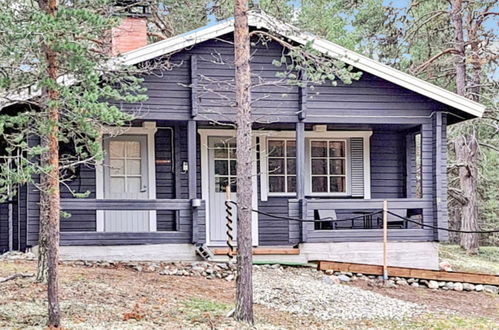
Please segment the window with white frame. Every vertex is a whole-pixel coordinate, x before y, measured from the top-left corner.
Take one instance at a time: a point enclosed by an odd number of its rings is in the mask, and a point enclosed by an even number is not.
[[[347,193],[347,168],[346,145],[346,140],[310,140],[310,159],[311,193]]]
[[[292,193],[296,192],[296,144],[295,140],[289,139],[270,139],[267,144],[268,156],[268,193]]]

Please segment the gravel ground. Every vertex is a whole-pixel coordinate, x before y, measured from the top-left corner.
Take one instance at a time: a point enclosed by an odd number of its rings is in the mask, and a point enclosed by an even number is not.
[[[324,320],[338,319],[347,321],[352,320],[367,319],[371,320],[387,318],[392,319],[401,319],[425,312],[424,308],[417,304],[407,302],[343,284],[332,284],[323,273],[312,270],[287,268],[269,269],[259,268],[254,271],[254,298],[256,303],[298,315],[306,314]]]

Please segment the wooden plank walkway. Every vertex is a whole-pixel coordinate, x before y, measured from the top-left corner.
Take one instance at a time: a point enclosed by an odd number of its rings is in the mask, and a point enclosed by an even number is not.
[[[253,255],[299,255],[300,253],[300,249],[296,248],[270,248],[256,247],[258,248],[253,248]],[[229,252],[228,248],[213,248],[212,250],[215,255],[225,255]],[[235,250],[232,254],[232,255],[236,255],[237,253]]]
[[[396,267],[388,266],[388,275],[398,277],[413,278],[442,281],[458,282],[480,284],[499,285],[499,276],[496,275],[460,272],[451,272],[412,268]],[[379,265],[360,264],[352,263],[328,261],[310,261],[318,264],[318,270],[329,270],[340,271],[373,275],[383,275],[383,266]]]

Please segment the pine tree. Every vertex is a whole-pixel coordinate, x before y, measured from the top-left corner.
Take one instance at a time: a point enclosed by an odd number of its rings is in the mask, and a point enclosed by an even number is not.
[[[62,212],[60,206],[60,187],[67,178],[67,173],[84,164],[94,164],[102,160],[103,155],[100,138],[107,126],[125,125],[133,117],[121,111],[119,105],[123,102],[137,102],[145,99],[136,68],[126,68],[111,60],[107,39],[110,29],[120,23],[111,1],[103,0],[67,1],[51,0],[36,1],[3,1],[0,17],[0,89],[1,93],[0,108],[29,95],[28,105],[21,111],[9,111],[6,107],[0,114],[0,138],[6,147],[0,163],[0,201],[16,191],[7,187],[31,183],[40,190],[41,198],[39,279],[48,281],[48,327],[60,327],[60,311],[58,299],[58,278],[59,222]],[[60,145],[66,146],[64,153],[60,154]],[[74,193],[77,198],[84,195]]]

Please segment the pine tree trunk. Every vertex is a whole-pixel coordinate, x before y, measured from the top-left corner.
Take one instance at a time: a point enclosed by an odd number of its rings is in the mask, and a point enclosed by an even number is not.
[[[58,295],[58,271],[59,249],[60,196],[59,185],[59,157],[58,128],[60,112],[58,103],[59,97],[58,91],[48,87],[46,94],[48,100],[46,109],[49,128],[49,132],[46,137],[47,145],[48,149],[42,159],[46,160],[49,169],[46,175],[46,184],[42,193],[47,195],[42,198],[46,205],[45,212],[41,215],[46,216],[47,236],[47,248],[48,274],[47,278],[48,308],[48,326],[56,328],[60,326],[60,311]],[[46,59],[47,67],[47,72],[49,79],[56,83],[58,76],[58,66],[57,53],[47,44],[42,44]],[[55,16],[58,4],[57,0],[39,0],[40,9],[51,15]]]
[[[41,283],[47,283],[48,271],[48,231],[47,233],[48,227],[47,221],[48,219],[47,211],[48,211],[47,205],[48,203],[47,198],[47,194],[41,192],[40,197],[40,213],[39,228],[38,251],[38,256],[37,271],[36,280]],[[40,180],[40,187],[46,187],[47,181],[47,176],[42,173]],[[47,164],[46,160],[41,160],[44,167]],[[47,154],[45,152],[44,156]]]
[[[471,132],[465,133],[455,141],[456,162],[460,165],[459,174],[460,190],[466,200],[461,209],[461,230],[478,230],[477,186],[478,150],[478,144],[475,130],[472,127]],[[459,95],[466,96],[466,58],[464,38],[462,4],[462,0],[453,0],[451,4],[451,17],[454,33],[454,45],[456,52],[454,59],[454,65],[456,73],[456,90]],[[460,244],[468,253],[478,253],[479,245],[479,239],[478,234],[461,234]]]
[[[250,92],[251,84],[250,67],[249,63],[250,57],[250,50],[248,16],[248,4],[246,0],[235,0],[235,23],[234,40],[235,54],[235,92],[237,111],[237,156],[237,197],[238,207],[237,214],[238,218],[237,227],[237,251],[236,308],[234,316],[238,320],[253,324],[253,301],[252,278],[252,192],[252,156],[251,108],[250,104],[251,96]]]

